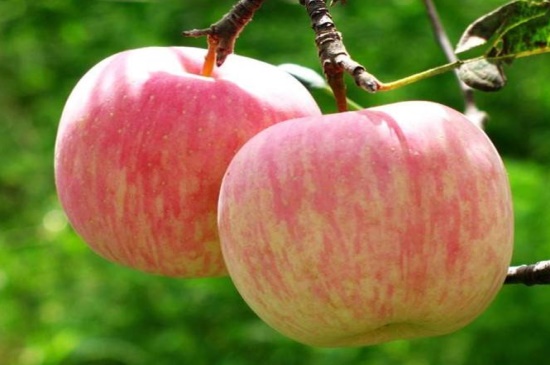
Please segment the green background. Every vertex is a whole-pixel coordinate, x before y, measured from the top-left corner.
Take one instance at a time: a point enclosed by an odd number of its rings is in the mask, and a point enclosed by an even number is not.
[[[181,30],[204,27],[219,19],[232,5],[234,0],[175,0],[139,1],[51,0],[46,1],[0,0],[0,365],[77,364],[220,364],[229,365],[252,364],[413,364],[508,364],[547,363],[550,353],[550,287],[505,286],[491,307],[470,326],[447,336],[409,341],[399,341],[372,347],[345,349],[320,349],[301,345],[279,335],[261,322],[243,302],[228,279],[180,280],[147,275],[106,262],[90,251],[69,227],[58,204],[53,179],[53,149],[57,125],[66,97],[79,78],[98,61],[117,51],[152,45],[184,45],[204,47],[205,39],[181,39]],[[504,158],[510,174],[516,214],[516,245],[513,264],[530,263],[550,258],[550,85],[549,55],[516,61],[508,70],[509,85],[499,93],[476,94],[478,105],[492,116],[486,130]],[[349,0],[348,6],[334,8],[334,18],[351,54],[383,81],[391,81],[446,62],[434,41],[421,0]],[[319,70],[311,28],[305,10],[294,1],[268,0],[238,40],[237,53],[276,64],[292,62]],[[366,106],[401,100],[418,99],[434,100],[462,110],[462,100],[452,74],[447,74],[384,94],[367,95],[349,83],[349,96]],[[469,22],[503,3],[496,0],[439,1],[441,15],[454,43]],[[325,112],[335,111],[332,100],[319,93],[315,93]]]

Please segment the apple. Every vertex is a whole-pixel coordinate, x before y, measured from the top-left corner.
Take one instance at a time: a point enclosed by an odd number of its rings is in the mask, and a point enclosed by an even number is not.
[[[369,345],[394,340],[446,334],[465,326],[486,309],[503,284],[513,249],[513,216],[511,195],[507,174],[497,151],[487,136],[460,113],[437,103],[413,101],[382,106],[360,111],[295,119],[271,126],[248,141],[232,160],[222,181],[218,209],[218,223],[223,255],[230,275],[240,294],[261,319],[283,334],[305,344],[326,347]]]
[[[73,228],[93,250],[107,259],[146,272],[179,277],[201,277],[226,275],[216,227],[216,211],[220,183],[229,162],[241,145],[261,130],[278,122],[297,117],[320,115],[320,110],[308,91],[291,76],[275,67],[256,60],[233,55],[210,78],[199,75],[207,51],[201,49],[180,47],[151,47],[121,52],[101,61],[85,74],[72,91],[62,113],[55,148],[55,180],[60,201]]]

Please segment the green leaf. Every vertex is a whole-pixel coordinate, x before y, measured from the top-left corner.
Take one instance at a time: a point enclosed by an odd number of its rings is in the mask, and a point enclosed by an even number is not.
[[[306,88],[310,89],[324,89],[328,87],[328,85],[325,80],[320,74],[313,70],[309,68],[300,65],[289,63],[279,64],[278,67],[291,75],[303,84]]]
[[[454,52],[459,53],[488,44],[482,59],[474,62],[467,62],[458,69],[458,76],[470,87],[484,91],[497,91],[506,85],[506,79],[502,66],[507,63],[511,63],[516,57],[523,57],[541,53],[550,52],[550,1],[513,1],[479,18],[465,30]]]
[[[545,15],[537,18],[531,19],[522,26],[518,26],[510,30],[504,34],[499,45],[490,50],[490,55],[493,56],[517,55],[521,53],[526,53],[545,50],[550,52],[550,11],[547,11]]]
[[[497,47],[506,39],[506,34],[512,31],[540,35],[544,33],[547,37],[550,33],[550,1],[525,1],[521,0],[512,2],[500,7],[493,11],[479,18],[475,21],[466,29],[458,43],[454,53],[460,53],[485,44],[490,40],[494,39],[491,50]]]
[[[497,91],[504,87],[507,80],[501,65],[497,63],[484,59],[478,61],[464,64],[458,70],[458,77],[469,86],[475,89],[488,92],[493,91]]]

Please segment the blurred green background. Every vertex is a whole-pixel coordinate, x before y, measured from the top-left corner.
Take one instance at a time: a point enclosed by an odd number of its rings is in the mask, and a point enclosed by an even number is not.
[[[53,149],[57,125],[64,102],[74,84],[95,63],[116,51],[152,45],[184,45],[205,47],[205,39],[181,39],[181,30],[204,27],[219,19],[231,6],[234,0],[162,0],[152,1],[50,0],[0,0],[0,365],[102,364],[106,365],[169,364],[275,364],[358,365],[363,364],[450,365],[547,363],[550,353],[550,287],[505,286],[491,307],[469,327],[448,336],[350,349],[318,349],[297,344],[268,328],[247,308],[228,279],[178,280],[147,275],[109,263],[92,253],[69,227],[58,204],[53,179]],[[550,55],[516,61],[508,71],[509,85],[499,93],[477,95],[478,105],[492,116],[486,130],[503,156],[510,173],[517,219],[514,264],[550,259],[550,82]],[[350,0],[348,6],[334,8],[333,15],[351,54],[386,82],[444,63],[444,56],[435,44],[421,0]],[[237,53],[276,64],[290,62],[320,70],[307,14],[295,1],[269,0],[238,40]],[[368,95],[350,85],[349,96],[366,106],[408,99],[429,99],[462,109],[461,97],[451,73],[384,94]],[[441,15],[454,43],[470,21],[502,4],[502,0],[438,1]],[[315,94],[326,113],[334,110],[332,99]]]

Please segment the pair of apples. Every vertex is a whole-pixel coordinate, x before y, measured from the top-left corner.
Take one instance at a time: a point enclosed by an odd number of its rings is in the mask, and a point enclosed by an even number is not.
[[[297,341],[316,346],[352,346],[449,333],[465,326],[485,310],[503,284],[512,253],[513,217],[510,188],[501,158],[487,136],[458,112],[437,103],[417,101],[392,104],[354,112],[323,115],[307,90],[287,73],[262,62],[233,55],[210,78],[199,75],[206,51],[186,47],[151,48],[121,52],[100,62],[81,79],[72,92],[62,114],[55,149],[55,177],[60,201],[74,229],[92,249],[105,258],[143,271],[177,277],[203,277],[229,275],[246,302],[269,325]]]

